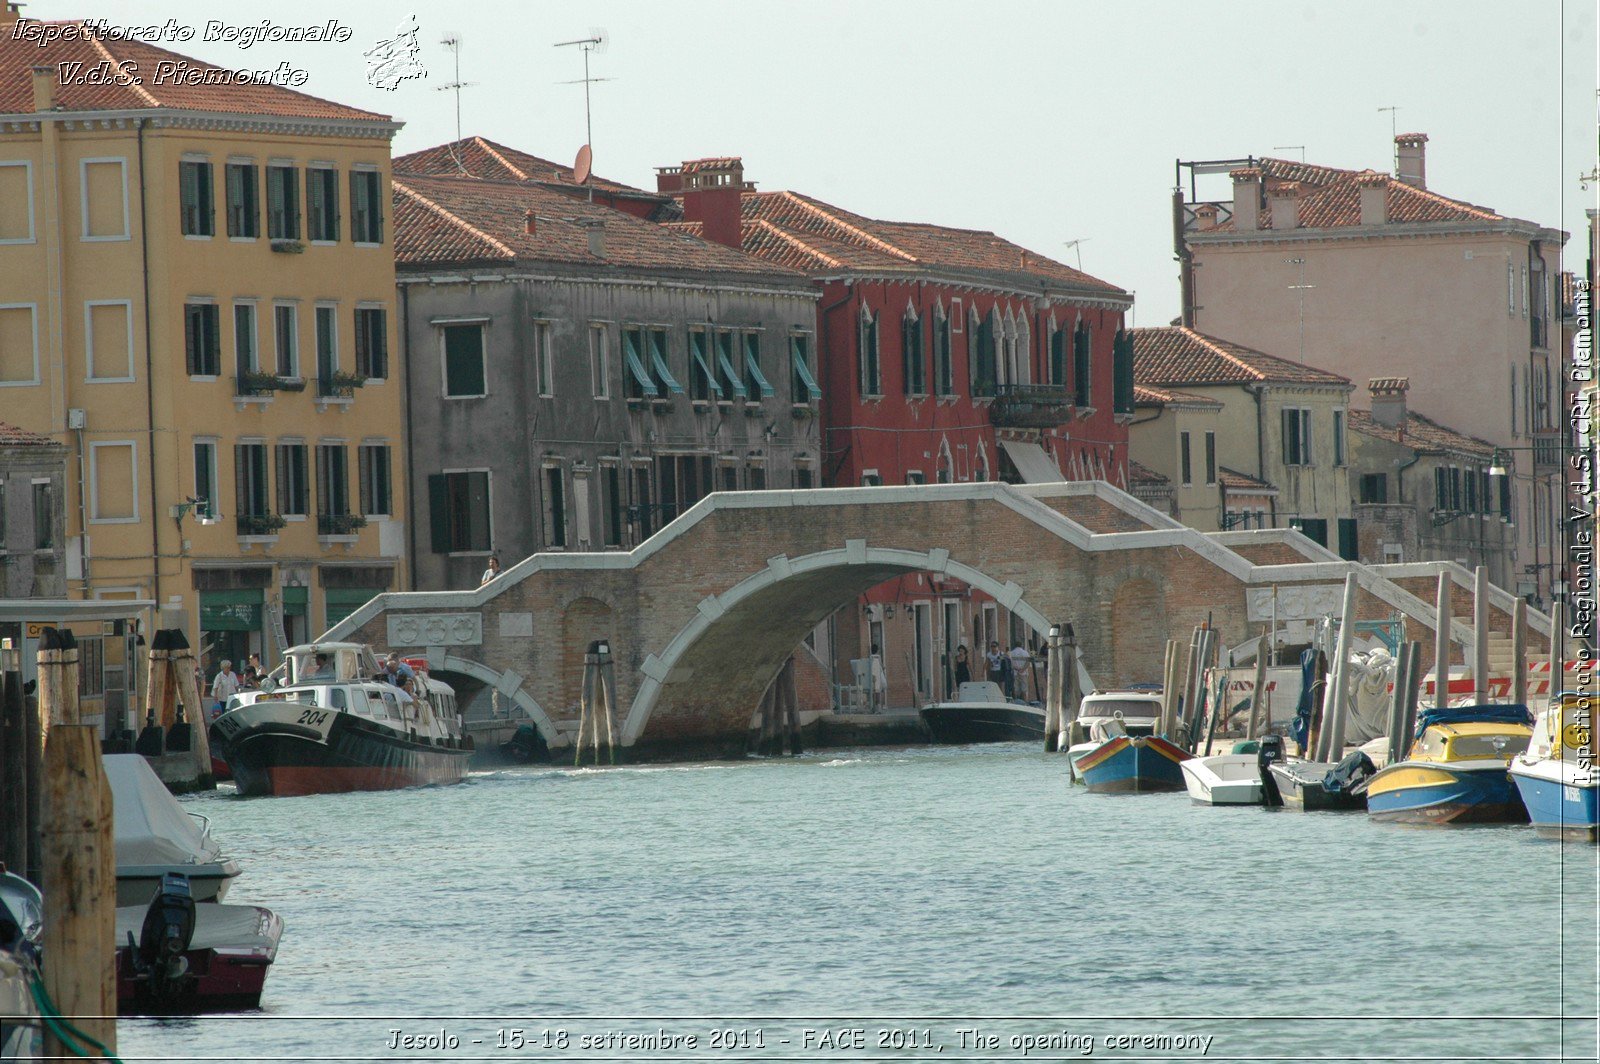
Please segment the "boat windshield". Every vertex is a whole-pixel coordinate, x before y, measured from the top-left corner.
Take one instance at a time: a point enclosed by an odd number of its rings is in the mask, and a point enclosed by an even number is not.
[[[1493,733],[1452,737],[1449,746],[1449,760],[1495,759],[1508,759],[1526,748],[1528,741],[1527,734],[1509,733]]]
[[[1083,716],[1111,716],[1119,711],[1125,719],[1152,718],[1159,716],[1160,703],[1145,699],[1096,699],[1086,700],[1082,708]]]

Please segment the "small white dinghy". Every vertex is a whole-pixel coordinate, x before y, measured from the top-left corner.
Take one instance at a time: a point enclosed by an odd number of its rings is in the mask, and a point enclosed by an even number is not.
[[[1260,805],[1262,801],[1262,784],[1257,754],[1225,754],[1187,760],[1180,763],[1188,793],[1195,803],[1210,805]]]
[[[221,901],[232,879],[240,873],[239,863],[222,853],[220,845],[211,837],[207,818],[189,813],[167,790],[146,760],[138,754],[105,755],[103,762],[113,797],[118,906],[146,906],[157,893],[167,872],[179,872],[188,878],[195,901]]]

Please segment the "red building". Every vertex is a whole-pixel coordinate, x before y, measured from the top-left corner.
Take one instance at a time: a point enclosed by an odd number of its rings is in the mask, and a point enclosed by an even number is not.
[[[1122,317],[1133,301],[1129,292],[984,231],[870,219],[794,192],[760,192],[745,181],[739,158],[695,160],[658,171],[658,191],[681,199],[684,228],[810,275],[821,287],[814,368],[821,393],[823,485],[837,486],[1002,480],[1013,482],[1102,479],[1127,488],[1127,423],[1133,412],[1131,348]]]

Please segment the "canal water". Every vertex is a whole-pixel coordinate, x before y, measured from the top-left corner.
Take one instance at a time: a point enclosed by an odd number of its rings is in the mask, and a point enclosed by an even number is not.
[[[287,926],[259,1013],[121,1023],[125,1060],[1078,1060],[1596,1060],[1596,848],[1538,840],[1525,826],[1430,830],[1368,824],[1365,816],[1196,807],[1183,795],[1095,796],[1067,785],[1064,760],[1016,744],[985,747],[827,751],[797,759],[589,770],[537,767],[476,774],[461,786],[366,794],[240,800],[227,790],[186,800],[246,868],[226,900],[264,904]],[[424,1049],[387,1048],[407,1036]]]

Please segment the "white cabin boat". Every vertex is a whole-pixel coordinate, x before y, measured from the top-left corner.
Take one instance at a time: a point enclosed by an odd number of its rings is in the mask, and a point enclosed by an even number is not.
[[[1077,715],[1068,727],[1067,752],[1071,782],[1082,782],[1076,764],[1081,758],[1104,745],[1107,741],[1120,736],[1140,737],[1154,735],[1160,716],[1161,694],[1144,691],[1117,690],[1113,691],[1096,691],[1082,698]]]

